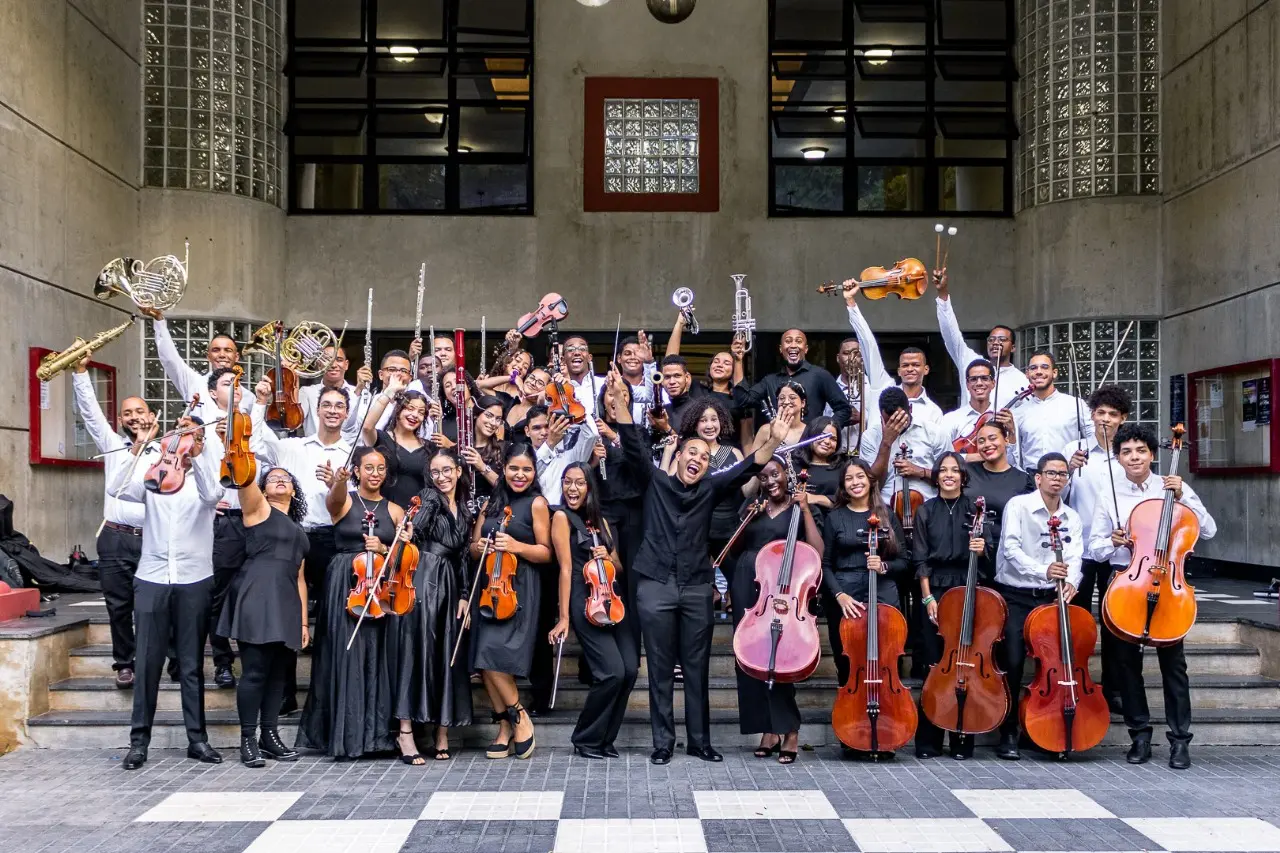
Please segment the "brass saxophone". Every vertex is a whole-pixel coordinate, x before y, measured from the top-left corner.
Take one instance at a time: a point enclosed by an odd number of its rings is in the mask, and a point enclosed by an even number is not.
[[[117,326],[99,333],[89,340],[77,338],[71,346],[61,352],[49,353],[42,358],[36,372],[38,380],[46,382],[121,335],[134,323],[137,317],[130,317],[130,319]]]

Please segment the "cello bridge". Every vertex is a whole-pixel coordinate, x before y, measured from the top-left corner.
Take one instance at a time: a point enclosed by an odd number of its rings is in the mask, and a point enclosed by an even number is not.
[[[977,666],[971,662],[961,661],[957,661],[956,664],[958,666],[970,667],[971,668]]]
[[[876,680],[869,679],[864,679],[864,684],[881,684],[883,680],[875,679]]]
[[[780,597],[773,597],[772,604],[775,614],[782,615],[786,615],[789,611],[789,607],[787,601]]]

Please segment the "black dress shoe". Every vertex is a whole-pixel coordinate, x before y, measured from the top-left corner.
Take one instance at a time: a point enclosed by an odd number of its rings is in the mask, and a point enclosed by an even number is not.
[[[132,667],[123,667],[116,672],[114,682],[117,689],[132,689],[135,681],[135,674]]]
[[[206,742],[197,742],[189,745],[187,752],[188,757],[199,761],[203,763],[216,764],[222,763],[223,759],[220,753],[217,751]]]
[[[932,746],[916,746],[914,753],[916,758],[925,760],[939,757],[943,754],[941,748],[936,748]]]
[[[617,758],[621,755],[613,744],[607,744],[601,748],[601,752],[608,758]]]
[[[954,760],[966,760],[973,757],[975,738],[971,735],[962,735],[950,732],[949,743],[950,754]]]
[[[995,751],[996,755],[1001,759],[1015,761],[1020,759],[1020,753],[1018,745],[1018,736],[1015,734],[1003,734]]]
[[[1170,768],[1177,770],[1182,770],[1189,769],[1191,762],[1189,754],[1189,743],[1186,741],[1171,741],[1169,763]]]
[[[232,689],[236,687],[236,679],[230,666],[221,666],[216,667],[213,681],[217,688],[222,689]]]
[[[696,748],[691,746],[687,748],[687,754],[709,762],[723,762],[723,756],[711,746],[707,746],[700,748]]]
[[[605,752],[594,748],[579,746],[574,746],[574,753],[579,756],[587,759],[598,760],[602,760],[606,758]]]
[[[1130,748],[1126,755],[1126,760],[1129,764],[1136,765],[1146,764],[1151,758],[1152,754],[1150,740],[1150,734],[1138,734],[1133,736],[1132,743]]]
[[[665,765],[669,764],[672,758],[672,751],[667,748],[657,748],[652,753],[650,757],[650,762],[655,765]]]
[[[134,770],[143,766],[146,762],[148,757],[146,747],[130,747],[130,749],[122,761],[122,766],[124,770]]]

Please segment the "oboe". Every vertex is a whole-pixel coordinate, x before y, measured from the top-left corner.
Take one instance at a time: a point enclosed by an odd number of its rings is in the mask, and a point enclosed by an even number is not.
[[[474,427],[471,409],[466,402],[466,382],[464,348],[464,330],[457,327],[454,331],[455,359],[455,383],[454,400],[456,412],[457,440],[460,455],[467,448],[474,448]],[[476,495],[476,476],[477,472],[473,471],[469,481],[469,495],[467,506],[472,515],[475,515],[477,506]]]

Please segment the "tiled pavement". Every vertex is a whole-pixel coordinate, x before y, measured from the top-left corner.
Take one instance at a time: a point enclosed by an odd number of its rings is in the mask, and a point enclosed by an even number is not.
[[[1280,851],[1280,748],[1193,748],[1194,768],[1178,774],[1157,762],[1134,769],[1116,749],[1093,751],[1065,765],[1029,756],[1014,765],[983,756],[971,762],[899,760],[875,765],[844,761],[830,748],[806,753],[790,768],[734,751],[723,765],[709,765],[680,754],[669,767],[652,767],[640,750],[608,762],[589,762],[562,751],[541,751],[529,762],[491,761],[465,750],[452,761],[415,769],[388,759],[338,763],[316,758],[249,771],[233,761],[214,768],[187,760],[181,752],[156,751],[144,769],[130,774],[120,770],[118,752],[24,749],[0,760],[0,852],[69,851],[200,851],[204,853],[455,853],[500,853],[686,851],[1207,851]]]

